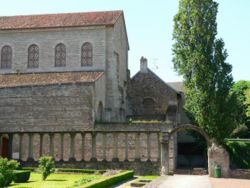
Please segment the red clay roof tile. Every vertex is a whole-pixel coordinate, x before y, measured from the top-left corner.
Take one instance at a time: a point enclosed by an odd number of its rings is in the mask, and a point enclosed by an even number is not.
[[[0,17],[0,30],[23,29],[30,29],[47,28],[70,27],[90,26],[105,25],[114,25],[117,20],[122,13],[124,12],[120,11],[106,11],[104,12],[97,12],[75,13],[69,13],[53,14],[35,15],[13,16],[6,16]]]
[[[56,73],[36,73],[16,74],[4,74],[0,75],[0,88],[18,87],[23,86],[29,86],[48,85],[60,84],[79,83],[85,83],[94,82],[100,78],[104,73],[102,72],[64,72],[58,73],[60,72]]]

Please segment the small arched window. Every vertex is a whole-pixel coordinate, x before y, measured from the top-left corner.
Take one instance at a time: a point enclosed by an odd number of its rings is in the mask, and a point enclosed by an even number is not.
[[[144,98],[143,100],[143,104],[144,112],[147,114],[153,114],[155,109],[155,102],[153,98]]]
[[[28,51],[28,68],[38,68],[39,66],[39,47],[37,45],[33,44],[29,46]]]
[[[1,54],[1,68],[6,69],[10,69],[12,66],[12,49],[11,47],[6,45],[7,46],[2,47]]]
[[[81,66],[92,66],[93,64],[93,48],[91,43],[87,42],[83,44],[81,50]]]
[[[56,45],[55,50],[55,67],[62,67],[66,66],[66,46],[64,44],[60,43]]]

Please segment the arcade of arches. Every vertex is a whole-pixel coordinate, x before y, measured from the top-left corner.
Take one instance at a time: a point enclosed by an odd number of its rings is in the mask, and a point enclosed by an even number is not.
[[[170,174],[174,172],[176,165],[176,133],[182,130],[192,129],[203,135],[206,140],[209,147],[208,156],[208,169],[211,176],[213,172],[212,169],[215,163],[222,166],[222,174],[224,177],[228,176],[229,164],[229,157],[226,151],[222,148],[216,147],[210,142],[209,138],[204,131],[192,125],[183,125],[176,128],[168,124],[137,124],[133,125],[121,124],[95,124],[95,131],[81,132],[57,132],[51,133],[47,132],[41,133],[4,133],[0,134],[1,138],[1,156],[19,160],[26,165],[36,165],[38,158],[42,155],[52,155],[55,159],[58,165],[62,165],[70,167],[107,168],[133,168],[138,174],[153,173]]]

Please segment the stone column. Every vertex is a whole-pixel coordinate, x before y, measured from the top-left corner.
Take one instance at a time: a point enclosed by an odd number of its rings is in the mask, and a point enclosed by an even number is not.
[[[70,148],[71,146],[70,151],[70,156],[69,160],[71,161],[75,161],[75,138],[74,140],[75,136],[75,133],[71,133],[70,136],[71,140],[70,138],[71,142],[70,140]]]
[[[49,134],[50,138],[50,154],[54,159],[54,133],[51,133]]]
[[[22,143],[23,137],[23,133],[20,133],[19,136],[19,160],[22,161],[22,156],[23,148]]]
[[[40,158],[43,154],[42,152],[43,146],[43,133],[40,133]]]
[[[125,133],[125,161],[128,161],[128,133]]]
[[[140,137],[140,133],[136,133],[136,137],[135,150],[135,159],[136,161],[140,161],[140,139],[139,141]]]
[[[162,133],[161,142],[161,175],[168,175],[169,173],[169,163],[168,165],[169,160],[168,159],[169,155],[168,151],[169,139],[169,134],[167,133]]]
[[[28,155],[28,161],[33,161],[34,160],[33,157],[33,135],[31,132],[29,135],[29,155],[28,153],[29,157]],[[20,136],[20,141],[21,139],[21,134]]]
[[[84,152],[85,138],[85,133],[81,133],[82,141],[81,154],[81,159],[84,160]]]
[[[92,133],[92,156],[91,161],[97,161],[96,156],[96,133]]]
[[[147,160],[150,161],[151,145],[150,144],[150,133],[147,133]]]
[[[114,148],[113,151],[113,156],[112,160],[113,162],[118,161],[119,161],[118,158],[118,140],[117,135],[118,137],[117,133],[113,133],[114,140],[113,147]]]
[[[106,147],[107,143],[106,139],[107,141],[106,137],[106,133],[103,133],[103,160],[106,161],[106,148],[107,146]]]
[[[60,134],[61,140],[61,159],[59,160],[64,161],[63,157],[64,155],[64,133],[62,133]]]
[[[12,148],[13,138],[13,134],[8,134],[9,139],[9,143],[8,148],[9,148],[8,155],[11,160],[12,158]]]

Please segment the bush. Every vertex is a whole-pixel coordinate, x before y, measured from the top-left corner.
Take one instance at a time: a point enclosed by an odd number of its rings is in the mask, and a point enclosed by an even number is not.
[[[79,173],[94,174],[104,174],[102,173],[106,172],[106,170],[102,170],[86,169],[81,169],[65,168],[57,168],[57,170],[56,168],[57,172],[64,172]]]
[[[55,164],[54,159],[50,156],[43,156],[41,157],[40,157],[38,162],[39,164],[39,170],[41,171],[42,175],[42,180],[46,180],[46,179],[49,175],[55,171]]]
[[[17,161],[13,160],[9,160],[6,158],[4,158],[0,157],[0,187],[4,187],[9,186],[13,179],[13,174],[14,170],[18,168],[19,164]]]
[[[126,171],[121,173],[120,173],[113,176],[107,177],[103,179],[98,180],[85,185],[84,187],[87,188],[98,188],[109,187],[125,180],[133,178],[134,174],[134,171]]]
[[[226,147],[228,151],[230,154],[231,161],[232,161],[234,165],[236,165],[237,168],[248,169],[250,169],[250,142],[244,141],[227,141],[226,143]]]
[[[14,182],[17,183],[23,183],[28,181],[30,177],[30,171],[26,170],[16,170],[18,171],[14,171]]]

